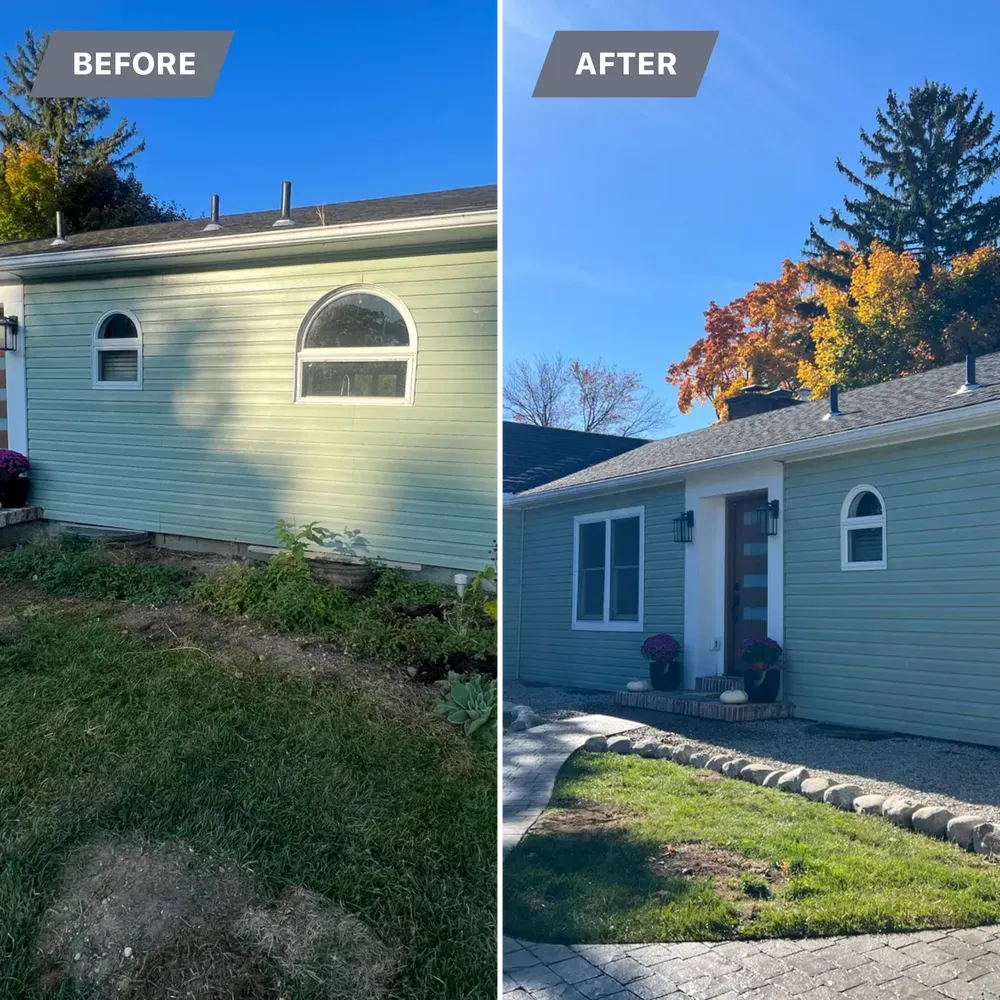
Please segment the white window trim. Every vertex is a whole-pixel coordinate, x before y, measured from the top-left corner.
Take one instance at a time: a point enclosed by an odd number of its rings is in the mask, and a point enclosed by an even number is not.
[[[301,323],[296,341],[294,402],[308,405],[351,405],[406,406],[414,403],[417,360],[417,330],[409,310],[394,294],[379,286],[362,282],[340,287],[320,298],[309,310]],[[337,298],[356,293],[369,294],[385,300],[399,312],[407,328],[409,343],[408,347],[364,348],[304,349],[302,345],[313,320],[320,311]],[[303,396],[301,391],[303,363],[311,361],[406,361],[407,369],[405,396],[400,397]]]
[[[124,308],[113,308],[102,314],[95,324],[92,334],[92,388],[106,390],[121,390],[128,391],[141,390],[143,386],[143,338],[141,326],[134,313]],[[100,353],[105,350],[130,350],[137,349],[137,380],[133,382],[112,382],[100,380]],[[137,334],[136,339],[126,338],[101,339],[99,335],[103,326],[108,319],[116,315],[124,315],[134,324]]]
[[[573,630],[596,631],[620,631],[643,632],[644,604],[644,552],[645,546],[644,505],[590,514],[574,516],[572,600],[572,613],[571,626]],[[637,621],[610,620],[611,566],[611,520],[639,517],[638,617]],[[577,616],[580,524],[606,521],[605,540],[604,616],[602,621],[578,621]]]
[[[872,485],[862,484],[851,489],[842,504],[840,521],[841,531],[841,571],[862,571],[883,570],[887,569],[887,508],[881,492]],[[849,530],[880,527],[882,531],[882,557],[880,561],[854,562],[849,560]],[[857,496],[868,491],[877,497],[882,509],[882,515],[862,517],[850,517],[850,507]]]

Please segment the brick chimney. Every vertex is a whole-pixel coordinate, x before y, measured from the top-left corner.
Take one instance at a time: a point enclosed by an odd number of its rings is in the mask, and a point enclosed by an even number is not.
[[[792,391],[787,389],[777,389],[768,391],[764,385],[750,385],[741,389],[737,394],[728,400],[727,408],[730,421],[754,415],[775,411],[799,404],[801,402]]]

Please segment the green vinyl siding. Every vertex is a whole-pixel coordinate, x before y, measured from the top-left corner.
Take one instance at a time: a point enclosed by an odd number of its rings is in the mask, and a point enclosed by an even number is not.
[[[521,509],[505,509],[503,513],[503,547],[501,572],[502,594],[503,673],[505,678],[517,679],[518,674],[521,600],[520,590],[522,567],[522,524],[524,513]]]
[[[629,680],[648,677],[648,666],[639,653],[646,636],[666,631],[682,642],[684,577],[684,546],[673,541],[672,520],[683,510],[684,492],[682,483],[609,495],[600,498],[524,509],[520,605],[519,676],[523,682],[553,684],[571,688],[613,690],[623,688]],[[594,631],[572,629],[574,516],[640,506],[645,509],[644,592],[644,631]],[[504,629],[505,660],[515,639]],[[505,541],[505,558],[510,549]]]
[[[1000,502],[1000,430],[991,430],[786,465],[784,510],[786,694],[803,718],[1000,746]],[[875,486],[886,500],[887,564],[886,570],[841,571],[840,507],[851,488],[863,484]]]
[[[25,285],[25,346],[33,497],[51,519],[263,544],[274,543],[269,532],[278,518],[362,531],[371,553],[389,560],[475,570],[486,564],[496,533],[496,253],[492,249],[401,257],[122,276]],[[294,403],[295,347],[301,320],[319,298],[341,285],[373,283],[396,295],[412,313],[418,339],[414,404]],[[144,335],[142,390],[92,389],[91,335],[97,318],[114,307],[133,311]]]

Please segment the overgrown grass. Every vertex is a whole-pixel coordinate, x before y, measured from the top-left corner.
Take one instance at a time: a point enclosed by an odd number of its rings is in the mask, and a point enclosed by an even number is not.
[[[430,604],[456,598],[453,588],[414,581],[395,569],[378,568],[369,587],[357,592],[333,586],[314,575],[307,566],[281,560],[264,563],[236,563],[207,578],[198,579],[175,566],[147,561],[130,549],[111,551],[92,541],[63,534],[41,538],[0,555],[0,582],[28,582],[51,594],[127,601],[138,604],[156,604],[185,599],[218,614],[246,616],[277,630],[336,639],[356,657],[400,665],[462,652],[479,662],[496,655],[496,630],[477,599],[456,602],[445,622],[430,616],[408,619],[392,613],[393,604]]]
[[[577,754],[566,763],[557,782],[552,809],[592,800],[623,817],[620,826],[590,835],[528,835],[504,863],[505,933],[514,937],[553,942],[624,942],[832,935],[978,925],[1000,921],[1000,867],[954,847],[893,826],[880,818],[844,813],[801,797],[731,779],[711,780],[703,773],[665,761],[630,756]],[[730,880],[657,876],[650,862],[666,845],[706,844],[763,862],[776,878],[735,877]]]
[[[367,920],[388,943],[403,947],[406,963],[395,996],[409,999],[495,997],[496,757],[426,711],[407,723],[354,691],[289,678],[254,662],[212,657],[190,649],[155,649],[137,644],[95,603],[57,612],[34,600],[3,627],[0,657],[0,998],[34,996],[33,946],[39,919],[52,894],[61,851],[106,831],[138,831],[151,837],[186,838],[247,864],[275,890],[292,883],[326,894]],[[83,567],[109,574],[92,556],[35,548],[3,557],[0,574],[18,580],[29,570],[37,585],[56,593],[80,593],[93,586],[75,575]],[[185,591],[187,583],[153,565],[99,578],[110,592],[132,597],[167,594],[166,580]]]

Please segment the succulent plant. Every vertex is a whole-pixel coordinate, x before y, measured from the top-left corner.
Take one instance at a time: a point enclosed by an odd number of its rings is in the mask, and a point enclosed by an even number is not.
[[[486,679],[482,674],[473,673],[467,678],[451,671],[446,695],[438,700],[435,707],[437,712],[445,716],[449,722],[462,726],[466,735],[488,739],[491,731],[495,736],[497,703],[497,682],[493,679]]]

